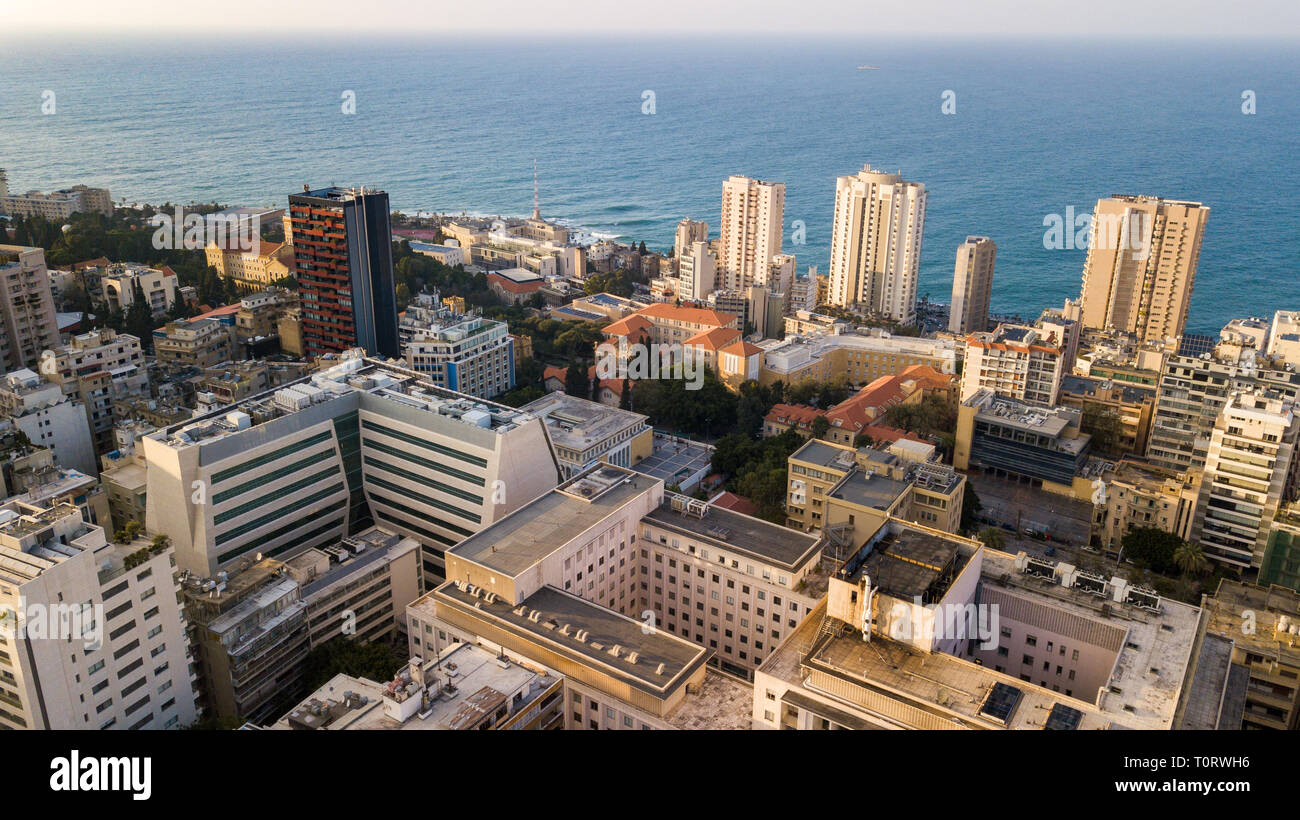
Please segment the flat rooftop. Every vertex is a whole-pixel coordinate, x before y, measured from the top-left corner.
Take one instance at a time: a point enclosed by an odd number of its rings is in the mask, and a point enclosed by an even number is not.
[[[534,418],[519,410],[437,386],[421,374],[390,363],[368,358],[343,358],[334,366],[228,405],[203,416],[167,426],[147,436],[177,449],[214,441],[333,400],[361,394],[366,394],[455,422],[499,433],[506,432]]]
[[[843,478],[828,494],[829,497],[856,505],[884,511],[890,508],[905,491],[910,486],[908,482],[892,479],[880,474],[869,475],[859,470]]]
[[[706,661],[712,651],[661,630],[646,631],[643,623],[550,586],[543,586],[516,607],[499,597],[489,604],[481,589],[461,588],[454,582],[448,582],[431,593],[436,598],[491,622],[529,641],[538,643],[585,666],[593,666],[639,690],[664,698]]]
[[[664,716],[664,720],[675,728],[685,730],[748,730],[753,728],[753,686],[711,668],[706,673],[702,686],[697,690],[692,688],[685,699]]]
[[[685,498],[666,492],[663,502],[643,519],[665,528],[686,535],[695,540],[724,550],[752,556],[762,561],[793,570],[801,568],[820,551],[821,541],[818,537],[720,507],[701,503],[703,515],[695,514],[689,509],[674,509],[673,498]]]
[[[447,550],[448,555],[454,555],[512,578],[516,577],[616,511],[639,494],[647,492],[658,483],[657,479],[610,465],[602,465],[571,479]]]
[[[1118,653],[1107,688],[1101,693],[1100,711],[1118,723],[1135,728],[1171,729],[1198,630],[1201,611],[1198,607],[1168,599],[1160,599],[1158,612],[1116,601],[1017,570],[1015,555],[987,549],[983,551],[981,598],[1010,595],[1044,605],[1053,611],[1069,613],[1109,628],[1102,631],[1116,637],[1105,647]]]
[[[1300,592],[1278,586],[1264,587],[1223,578],[1214,596],[1205,600],[1208,613],[1207,632],[1228,637],[1240,648],[1294,666],[1300,666],[1300,646],[1292,646],[1300,632]],[[1241,626],[1241,613],[1248,610],[1256,612],[1255,629],[1252,634],[1243,633]]]
[[[829,635],[820,633],[826,607],[824,600],[761,666],[760,670],[796,687],[785,698],[852,728],[876,728],[883,727],[953,729],[1044,729],[1054,707],[1060,705],[1079,712],[1078,729],[1112,729],[1113,721],[1088,703],[1019,680],[964,659],[940,653],[926,653],[880,635],[868,642],[863,641],[859,633],[851,630]],[[991,702],[998,684],[1020,691],[1004,721],[984,711]],[[821,689],[817,680],[808,676],[815,672],[842,682],[837,695]],[[798,690],[815,693],[839,707],[830,706]]]
[[[921,529],[903,527],[887,533],[877,542],[864,560],[854,565],[846,566],[840,577],[853,584],[865,573],[882,592],[893,597],[908,600],[919,597],[928,601],[940,599],[947,590],[949,579],[953,578],[967,562],[961,554],[956,541]]]
[[[544,419],[549,437],[557,446],[583,453],[600,443],[628,430],[646,424],[647,416],[571,396],[560,390],[520,407],[521,411]]]
[[[504,664],[496,653],[474,644],[459,644],[451,647],[425,669],[426,681],[455,680],[452,691],[437,684],[437,693],[427,712],[414,715],[403,723],[385,714],[383,698],[389,686],[371,680],[340,673],[301,702],[270,728],[280,730],[308,728],[328,730],[458,730],[482,714],[480,707],[488,697],[499,704],[500,698],[525,688],[525,700],[514,709],[514,714],[525,711],[534,700],[560,679],[546,670],[523,664],[511,657]],[[449,670],[455,678],[446,678]]]
[[[793,453],[790,458],[796,460],[840,471],[846,471],[856,463],[856,454],[854,450],[842,448],[816,439],[810,439]]]
[[[653,435],[653,449],[650,455],[634,466],[636,470],[663,480],[666,485],[679,484],[697,473],[710,468],[714,449],[705,444],[678,438],[657,432]]]

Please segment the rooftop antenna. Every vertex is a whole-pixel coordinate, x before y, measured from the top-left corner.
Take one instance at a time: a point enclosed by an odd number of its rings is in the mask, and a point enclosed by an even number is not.
[[[534,200],[533,219],[540,221],[540,216],[539,193],[537,171],[537,163],[536,156],[534,156]]]

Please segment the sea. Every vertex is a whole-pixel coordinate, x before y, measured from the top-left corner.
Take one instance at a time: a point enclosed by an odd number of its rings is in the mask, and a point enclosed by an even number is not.
[[[534,206],[534,163],[542,213],[595,237],[614,237],[668,250],[681,217],[705,220],[716,237],[722,180],[735,173],[786,184],[785,252],[797,255],[799,269],[827,270],[835,179],[871,164],[925,184],[929,195],[919,292],[943,303],[950,299],[955,248],[968,235],[991,236],[998,245],[992,310],[1029,318],[1078,294],[1086,249],[1045,239],[1051,223],[1090,213],[1098,198],[1125,192],[1199,201],[1210,207],[1187,329],[1212,334],[1230,319],[1300,307],[1300,50],[1294,40],[1209,41],[1085,40],[751,37],[524,36],[260,34],[254,25],[246,35],[19,37],[0,38],[0,160],[12,191],[49,190],[80,183],[109,188],[115,201],[283,206],[304,185],[368,185],[388,190],[394,210],[526,216]]]

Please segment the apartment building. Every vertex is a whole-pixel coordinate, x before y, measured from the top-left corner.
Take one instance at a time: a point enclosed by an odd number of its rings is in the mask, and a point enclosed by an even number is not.
[[[422,543],[421,574],[429,585],[444,578],[443,551],[554,486],[560,475],[542,421],[532,415],[437,387],[418,373],[351,354],[330,368],[213,413],[161,429],[140,439],[148,462],[147,521],[149,530],[171,534],[182,567],[207,578],[251,553],[286,560],[301,552],[377,524]]]
[[[1261,561],[1256,582],[1264,586],[1276,585],[1300,591],[1300,505],[1293,502],[1280,506],[1270,524],[1264,555]]]
[[[53,348],[53,366],[46,375],[51,382],[61,385],[67,395],[76,397],[85,409],[97,454],[104,454],[116,449],[113,431],[117,420],[113,404],[120,400],[149,396],[149,381],[139,338],[129,334],[120,334],[108,327],[72,336],[68,344]]]
[[[1223,408],[1211,435],[1190,538],[1204,546],[1206,557],[1236,569],[1258,568],[1262,563],[1273,518],[1283,504],[1296,499],[1300,460],[1296,455],[1300,426],[1294,401],[1240,392]]]
[[[1070,370],[1064,358],[1064,349],[1056,339],[1033,327],[1002,324],[993,333],[974,333],[966,338],[960,397],[964,402],[981,389],[989,389],[996,393],[1029,403],[1048,407],[1056,405],[1063,376]]]
[[[715,289],[718,276],[716,258],[705,241],[696,241],[685,247],[676,258],[678,275],[676,280],[677,286],[677,297],[683,301],[702,301]]]
[[[171,549],[143,542],[127,545],[108,542],[101,527],[87,524],[75,505],[37,506],[11,501],[0,507],[0,615],[0,727],[35,729],[177,729],[195,722],[197,715],[189,650],[180,608]]]
[[[1154,413],[1158,392],[1155,387],[1118,383],[1105,379],[1067,374],[1062,380],[1058,400],[1061,405],[1078,407],[1084,416],[1098,419],[1098,424],[1105,424],[1107,431],[1107,441],[1102,442],[1094,435],[1094,450],[1100,455],[1109,457],[1140,456],[1146,452],[1152,417]]]
[[[1171,729],[1176,723],[1201,611],[1117,578],[1082,572],[1070,565],[989,550],[976,542],[890,518],[831,577],[826,599],[756,672],[753,694],[754,727],[773,729],[1048,729],[1052,730]],[[1216,704],[1225,690],[1220,680]]]
[[[39,248],[0,244],[0,364],[6,371],[37,366],[44,351],[58,346],[59,333],[43,249]]]
[[[901,175],[874,170],[867,164],[857,175],[837,177],[832,233],[827,303],[846,308],[860,307],[872,313],[903,324],[914,323],[926,206],[926,190],[923,184],[905,181]]]
[[[1160,373],[1159,390],[1146,453],[1147,460],[1175,470],[1204,467],[1213,428],[1222,410],[1235,392],[1272,393],[1280,397],[1293,399],[1300,395],[1300,376],[1295,365],[1268,358],[1253,348],[1188,334],[1181,338],[1174,353],[1168,356]]]
[[[515,387],[515,348],[506,323],[477,316],[458,314],[438,305],[436,294],[419,294],[399,319],[399,337],[407,368],[425,375],[428,380],[441,387],[484,398],[501,395]]]
[[[1122,459],[1101,479],[1104,485],[1103,491],[1094,505],[1094,516],[1090,541],[1109,557],[1117,558],[1124,535],[1134,528],[1157,528],[1186,540],[1190,537],[1201,477],[1199,471],[1178,472],[1137,460]]]
[[[245,344],[264,338],[278,336],[278,325],[280,317],[289,311],[301,307],[297,293],[289,289],[269,286],[259,292],[245,297],[240,302],[234,321],[238,342]]]
[[[705,243],[707,248],[709,227],[707,222],[692,220],[688,218],[684,218],[677,223],[674,238],[674,258],[679,261],[693,249],[696,243]]]
[[[339,637],[366,643],[393,637],[405,623],[405,609],[418,596],[418,542],[380,528],[370,528],[357,535],[299,553],[286,560],[249,558],[209,579],[184,571],[181,578],[188,618],[195,626],[195,645],[198,650],[202,701],[209,712],[222,717],[242,717],[257,724],[278,717],[303,693],[303,662],[311,650]]]
[[[16,429],[21,430],[32,444],[51,449],[56,464],[75,469],[92,476],[98,475],[98,464],[86,410],[76,397],[65,394],[61,386],[44,380],[31,370],[22,369],[6,374],[0,382],[0,415],[7,417]]]
[[[1274,317],[1269,329],[1265,351],[1273,360],[1293,364],[1300,363],[1300,311],[1279,310],[1275,312]]]
[[[194,409],[196,414],[203,415],[284,384],[302,379],[312,369],[308,363],[297,361],[263,360],[246,360],[226,363],[205,369],[194,385],[195,392]]]
[[[723,182],[719,233],[716,287],[731,290],[744,290],[751,286],[768,286],[769,266],[774,256],[782,253],[785,188],[784,183],[768,182],[737,175]]]
[[[234,341],[231,327],[216,319],[197,318],[169,323],[153,333],[154,354],[159,364],[181,369],[188,368],[202,369],[209,368],[231,361],[234,357]]]
[[[252,249],[243,249],[236,247],[222,247],[212,242],[204,249],[208,266],[215,268],[221,276],[234,280],[243,291],[260,291],[277,282],[295,274],[294,247],[288,242],[256,241]]]
[[[75,213],[100,213],[111,216],[113,209],[111,197],[107,189],[77,185],[70,188],[48,193],[33,190],[21,195],[9,195],[6,189],[0,191],[0,212],[13,217],[28,217],[39,216],[51,221],[66,221]]]
[[[89,268],[82,272],[89,284],[97,282],[99,296],[109,309],[126,313],[137,298],[137,288],[141,291],[154,317],[161,316],[174,308],[177,300],[179,287],[177,275],[169,268],[156,269],[135,263],[114,263],[106,266]]]
[[[1203,633],[1207,636],[1216,636],[1228,643],[1233,673],[1247,677],[1240,725],[1224,728],[1291,731],[1300,728],[1300,653],[1296,645],[1300,637],[1300,592],[1276,586],[1264,587],[1223,578],[1214,596],[1206,596],[1202,602],[1205,615]],[[1242,630],[1244,612],[1252,613],[1254,630]]]
[[[996,244],[988,237],[970,236],[957,248],[948,330],[959,335],[988,331],[989,305],[996,253]]]
[[[1120,195],[1098,200],[1092,219],[1091,239],[1085,263],[1080,301],[1082,324],[1094,328],[1112,328],[1136,334],[1142,341],[1167,339],[1181,335],[1187,319],[1203,234],[1210,209],[1197,202],[1168,200],[1157,197]]]
[[[654,434],[646,416],[569,395],[560,390],[519,408],[524,412],[544,420],[547,433],[561,467],[564,479],[569,479],[599,462],[634,468],[652,453]]]
[[[68,502],[79,509],[87,523],[108,528],[111,514],[106,493],[95,478],[74,469],[60,466],[55,463],[52,451],[47,448],[35,446],[20,441],[14,429],[11,427],[0,436],[0,499],[18,501],[42,507]]]

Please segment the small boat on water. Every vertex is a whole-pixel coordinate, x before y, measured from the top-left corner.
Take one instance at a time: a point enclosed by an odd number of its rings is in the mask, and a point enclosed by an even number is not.
[[[868,65],[860,65],[857,70],[879,70],[878,66]]]

